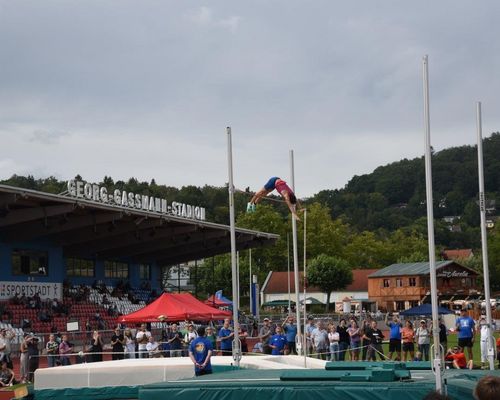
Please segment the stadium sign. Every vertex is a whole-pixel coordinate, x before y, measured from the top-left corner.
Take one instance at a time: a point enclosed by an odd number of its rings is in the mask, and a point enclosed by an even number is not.
[[[68,180],[67,185],[68,195],[72,197],[79,198],[106,204],[116,205],[122,207],[159,213],[199,220],[205,220],[206,216],[205,208],[177,202],[168,203],[166,199],[115,189],[111,194],[106,187],[78,180]]]
[[[9,281],[0,283],[0,300],[7,300],[17,295],[19,297],[25,296],[28,297],[34,297],[37,293],[42,300],[58,298],[56,299],[62,300],[62,283],[44,282],[23,282]]]

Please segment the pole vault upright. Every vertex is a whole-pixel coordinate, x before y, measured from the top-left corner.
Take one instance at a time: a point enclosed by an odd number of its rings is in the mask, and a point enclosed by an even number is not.
[[[477,133],[478,165],[479,187],[479,202],[480,208],[481,230],[482,251],[483,263],[484,289],[487,326],[487,353],[490,371],[494,369],[494,338],[492,334],[492,318],[490,296],[489,266],[488,259],[487,231],[486,228],[486,212],[484,180],[483,155],[482,123],[481,108],[481,103],[477,102],[476,116],[477,124]]]
[[[238,274],[237,267],[236,249],[235,226],[234,194],[233,172],[232,155],[232,146],[231,127],[226,128],[227,135],[228,157],[228,184],[229,200],[230,222],[230,232],[231,254],[232,278],[233,310],[234,332],[234,337],[232,347],[232,355],[236,365],[238,368],[240,366],[241,354],[241,347],[239,337],[239,323],[238,318],[239,304],[238,300],[239,296]]]
[[[304,329],[303,351],[304,355],[304,367],[307,368],[307,341],[305,329],[306,325],[307,305],[306,299],[307,299],[306,295],[307,287],[307,269],[306,271],[307,263],[306,245],[307,239],[307,210],[308,209],[304,208],[304,219],[303,221],[304,235],[303,239],[304,243],[304,255],[303,266],[304,270],[303,275],[303,295],[304,313],[303,317]]]
[[[302,345],[302,338],[300,320],[301,322],[300,313],[300,299],[299,276],[298,254],[297,235],[297,223],[296,218],[291,214],[292,222],[292,238],[293,252],[294,274],[295,295],[296,307],[297,335],[296,344],[297,354],[301,355],[303,350]],[[293,150],[290,150],[290,177],[291,189],[295,194],[294,164],[294,157]]]
[[[439,335],[437,285],[435,251],[434,227],[433,206],[432,179],[431,154],[430,131],[429,102],[428,57],[424,55],[423,62],[423,81],[424,103],[425,150],[425,165],[426,187],[427,216],[428,238],[428,246],[430,270],[431,297],[432,313],[433,337],[434,341],[433,350],[433,370],[436,377],[436,391],[442,394],[442,370],[441,353]]]

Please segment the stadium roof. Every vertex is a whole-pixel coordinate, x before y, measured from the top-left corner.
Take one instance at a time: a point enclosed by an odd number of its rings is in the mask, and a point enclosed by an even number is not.
[[[139,263],[156,262],[161,265],[170,265],[230,252],[230,230],[229,226],[183,217],[105,204],[84,199],[46,193],[4,185],[0,185],[0,241],[17,243],[35,240],[41,240],[49,245],[62,246],[64,257],[95,258],[113,260],[126,260]],[[278,235],[245,229],[236,228],[236,245],[238,250],[259,247],[273,244],[278,239]]]
[[[368,276],[368,278],[388,277],[395,276],[422,275],[426,275],[430,274],[430,266],[429,262],[419,262],[417,263],[405,263],[393,264],[385,268],[381,269],[374,273]],[[465,269],[475,275],[478,275],[476,271],[463,266],[459,264],[454,261],[450,260],[451,261],[436,261],[436,270],[450,265],[454,265],[462,269]]]

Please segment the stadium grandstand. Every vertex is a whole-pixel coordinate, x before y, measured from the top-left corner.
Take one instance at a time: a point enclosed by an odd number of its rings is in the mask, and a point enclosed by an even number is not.
[[[229,226],[208,222],[203,208],[136,194],[110,190],[83,182],[69,181],[67,193],[57,195],[3,185],[0,186],[0,327],[13,331],[16,337],[12,344],[19,344],[25,331],[46,336],[49,332],[63,332],[68,330],[68,324],[78,322],[76,329],[83,334],[93,329],[110,330],[116,325],[118,315],[131,313],[143,307],[162,292],[163,276],[170,266],[230,252]],[[236,229],[236,244],[238,250],[271,245],[277,240],[277,235],[244,229]]]

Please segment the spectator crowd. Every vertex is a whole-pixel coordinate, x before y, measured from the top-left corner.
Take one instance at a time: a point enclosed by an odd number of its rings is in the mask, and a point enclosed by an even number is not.
[[[144,324],[132,327],[118,326],[109,331],[101,314],[97,312],[86,320],[83,343],[75,345],[68,335],[55,328],[45,337],[26,332],[19,344],[19,382],[32,382],[41,358],[46,357],[48,368],[78,362],[102,362],[104,354],[110,354],[113,360],[129,358],[192,357],[199,374],[207,373],[209,362],[202,369],[193,343],[211,351],[210,355],[232,356],[235,328],[228,319],[217,325],[202,326],[189,321],[166,323]],[[425,319],[414,321],[402,321],[395,315],[386,314],[385,320],[377,320],[368,316],[361,321],[354,317],[342,318],[337,322],[309,317],[301,330],[305,336],[305,352],[308,356],[336,362],[347,361],[383,361],[387,360],[408,361],[430,361],[430,351],[433,340],[432,330]],[[260,325],[255,321],[239,325],[238,332],[242,353],[260,353],[270,355],[292,355],[298,353],[298,347],[304,344],[297,340],[298,326],[294,316],[290,315],[283,320],[275,321],[265,317]],[[453,329],[457,333],[458,345],[448,346],[449,330],[440,319],[439,326],[439,341],[445,353],[445,367],[458,369],[473,368],[473,345],[479,346],[482,369],[487,367],[487,354],[488,330],[484,317],[476,322],[463,310]],[[42,300],[36,295],[31,298],[15,296],[10,302],[32,309],[38,310],[40,318],[50,321],[53,315],[71,315],[71,307],[58,299]],[[103,294],[102,303],[108,305],[107,312],[109,316],[117,316],[117,310],[107,296],[133,298],[133,290],[125,283],[117,286],[112,292],[101,282],[96,281],[93,288]],[[13,371],[12,344],[15,333],[3,328],[0,333],[0,359],[6,382],[9,371]],[[76,301],[88,301],[89,288],[82,286],[69,290],[65,287],[65,295]],[[31,321],[24,321],[22,328],[29,332]],[[500,338],[495,344],[500,351]],[[12,318],[1,310],[4,318]]]

